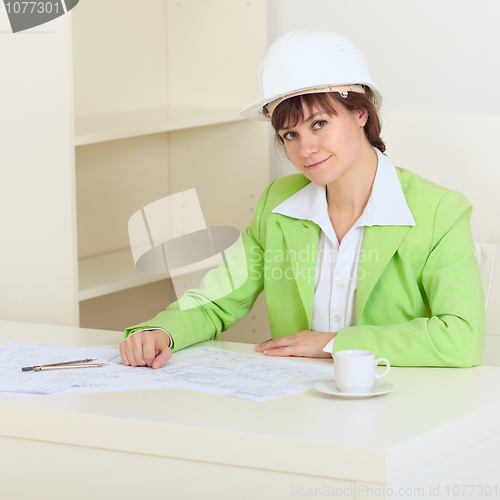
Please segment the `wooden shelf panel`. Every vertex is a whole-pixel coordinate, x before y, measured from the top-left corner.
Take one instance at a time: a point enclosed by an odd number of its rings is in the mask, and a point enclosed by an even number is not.
[[[123,250],[94,257],[79,260],[79,294],[78,299],[81,301],[93,298],[165,279],[169,277],[167,274],[153,274],[140,272],[135,268],[130,248]]]
[[[198,127],[245,120],[239,114],[240,109],[234,108],[208,108],[177,106],[166,106],[151,109],[84,117],[76,117],[75,122],[75,145],[79,146],[120,139]]]
[[[127,249],[79,260],[79,289],[78,300],[82,301],[139,286],[170,278],[170,273],[147,273],[138,271],[134,265],[131,250]],[[209,259],[189,265],[189,273],[200,272],[205,273],[217,265],[213,260]]]

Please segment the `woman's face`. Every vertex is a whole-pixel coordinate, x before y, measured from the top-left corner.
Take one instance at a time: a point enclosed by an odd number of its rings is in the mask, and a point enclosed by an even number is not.
[[[363,109],[352,112],[336,102],[335,109],[338,115],[331,115],[318,108],[304,108],[304,119],[295,126],[278,130],[278,134],[282,137],[289,159],[304,175],[317,185],[328,185],[337,180],[354,167],[362,162],[366,155],[373,154],[373,150],[366,137],[363,128],[368,118],[368,112]]]

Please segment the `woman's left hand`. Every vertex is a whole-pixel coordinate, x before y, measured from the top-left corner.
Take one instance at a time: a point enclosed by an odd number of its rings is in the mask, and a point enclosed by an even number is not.
[[[331,353],[323,352],[322,349],[336,336],[336,332],[321,332],[304,330],[295,334],[274,340],[271,340],[258,345],[255,348],[256,352],[259,352],[269,356],[294,356],[318,358],[325,358],[332,357]]]

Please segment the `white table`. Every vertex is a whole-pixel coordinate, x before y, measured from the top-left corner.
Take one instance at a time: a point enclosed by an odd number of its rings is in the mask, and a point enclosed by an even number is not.
[[[25,398],[0,400],[0,499],[136,498],[270,500],[319,497],[348,498],[500,498],[500,368],[483,366],[470,369],[392,368],[385,380],[395,385],[395,392],[366,400],[342,400],[314,391],[261,403],[177,389]],[[19,341],[74,345],[111,345],[121,342],[122,333],[0,321],[0,342]],[[252,345],[212,341],[205,345],[247,353],[253,353]],[[300,362],[331,363],[331,360],[296,360]]]

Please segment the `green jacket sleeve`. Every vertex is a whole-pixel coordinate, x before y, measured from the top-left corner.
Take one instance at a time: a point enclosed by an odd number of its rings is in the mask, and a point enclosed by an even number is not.
[[[216,269],[209,271],[203,279],[198,289],[189,290],[178,300],[150,320],[125,330],[125,338],[135,331],[144,328],[162,328],[170,334],[173,340],[173,350],[177,351],[191,345],[208,340],[217,338],[221,331],[225,331],[233,324],[250,312],[254,303],[264,286],[262,273],[251,272],[252,261],[263,262],[263,250],[260,242],[261,234],[261,217],[272,182],[263,194],[259,202],[253,222],[244,232]]]
[[[377,357],[386,357],[394,366],[433,366],[468,367],[480,364],[484,345],[484,291],[479,275],[479,270],[470,228],[471,207],[462,195],[450,191],[440,202],[436,211],[433,227],[431,247],[422,267],[415,270],[415,293],[420,293],[428,313],[426,317],[416,317],[405,322],[391,322],[391,303],[387,304],[387,324],[379,325],[360,324],[340,330],[335,338],[333,353],[341,350],[364,349],[374,351]]]

